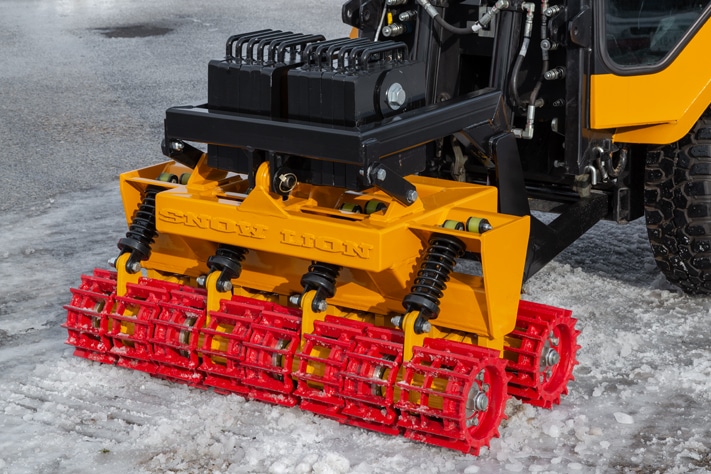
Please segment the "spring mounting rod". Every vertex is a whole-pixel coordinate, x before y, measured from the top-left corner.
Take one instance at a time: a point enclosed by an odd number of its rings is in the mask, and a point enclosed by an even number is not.
[[[409,294],[404,297],[403,305],[407,312],[418,311],[420,312],[415,326],[421,327],[425,322],[438,316],[440,310],[439,303],[445,289],[450,274],[454,268],[457,258],[463,255],[465,247],[464,243],[455,237],[443,234],[434,234],[429,241],[429,246],[426,251],[416,278]]]
[[[149,259],[151,252],[151,245],[157,235],[156,224],[156,209],[155,200],[156,194],[162,189],[154,186],[149,186],[146,191],[142,201],[135,214],[125,237],[120,239],[118,243],[118,247],[121,255],[127,252],[131,254],[126,264],[126,271],[132,274],[137,273],[140,269],[140,262]]]
[[[249,250],[241,247],[224,244],[220,244],[214,256],[208,257],[207,264],[211,272],[217,271],[221,272],[217,282],[217,290],[224,292],[232,290],[231,280],[240,276],[242,269],[241,263]]]
[[[301,282],[305,293],[311,290],[315,290],[316,294],[313,300],[312,307],[313,311],[320,312],[325,310],[325,299],[335,296],[335,283],[342,267],[337,265],[321,262],[313,261],[309,267],[307,273],[302,277]]]

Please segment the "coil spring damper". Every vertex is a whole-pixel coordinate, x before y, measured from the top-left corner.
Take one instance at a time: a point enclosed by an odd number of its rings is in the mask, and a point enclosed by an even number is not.
[[[310,309],[315,312],[321,312],[325,311],[327,306],[326,299],[333,297],[335,294],[335,282],[340,272],[341,267],[336,265],[314,261],[309,267],[307,273],[301,278],[301,284],[304,289],[303,293],[304,295],[310,291],[315,291]]]
[[[126,261],[124,270],[130,274],[134,274],[140,272],[140,262],[149,259],[151,252],[151,246],[157,234],[156,225],[156,204],[155,202],[156,194],[162,189],[155,186],[148,186],[141,203],[133,217],[130,227],[126,234],[126,237],[119,239],[118,246],[122,256],[125,253],[130,253],[129,257]]]
[[[429,244],[410,293],[403,298],[403,305],[408,313],[417,311],[418,315],[414,327],[415,333],[420,334],[429,332],[429,320],[437,317],[440,310],[439,301],[443,296],[443,292],[449,279],[449,274],[453,271],[457,258],[463,255],[465,247],[462,241],[452,236],[444,234],[434,234],[429,240]]]
[[[216,251],[215,255],[208,257],[207,264],[211,272],[219,271],[220,274],[216,282],[216,289],[220,292],[227,292],[232,290],[232,285],[231,280],[239,277],[242,269],[241,263],[244,259],[248,249],[230,245],[221,244]]]

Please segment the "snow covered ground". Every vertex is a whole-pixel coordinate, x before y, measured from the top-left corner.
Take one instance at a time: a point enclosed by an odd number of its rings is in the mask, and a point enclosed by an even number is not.
[[[118,191],[113,186],[61,196],[23,214],[5,213],[0,238],[4,244],[0,256],[0,427],[0,473],[98,472],[109,473],[142,472],[302,473],[443,472],[641,472],[711,472],[711,349],[708,340],[711,300],[685,296],[663,280],[649,255],[642,223],[623,226],[603,222],[526,284],[526,299],[571,308],[579,320],[581,352],[570,394],[553,410],[536,409],[511,399],[499,437],[476,458],[451,451],[341,425],[300,410],[277,407],[173,384],[135,372],[74,358],[60,326],[66,316],[61,306],[69,301],[68,287],[78,284],[79,276],[113,256],[117,238],[125,231]]]
[[[114,256],[125,226],[116,177],[117,173],[161,159],[158,149],[164,108],[205,98],[206,60],[219,56],[227,34],[268,26],[337,36],[340,0],[271,0],[269,10],[261,2],[218,0],[198,4],[171,0],[98,0],[90,2],[67,0],[0,0],[0,157],[3,166],[0,189],[0,473],[172,472],[323,473],[455,472],[462,473],[531,472],[617,472],[662,473],[711,472],[711,390],[710,298],[689,298],[664,281],[655,268],[641,221],[625,226],[601,223],[525,285],[527,299],[572,309],[579,320],[581,352],[570,394],[553,410],[536,409],[510,400],[500,436],[478,458],[350,427],[303,412],[194,389],[73,357],[62,325],[70,286],[78,285],[80,276]],[[105,38],[104,30],[149,21],[151,25],[173,29],[169,34],[148,38]]]

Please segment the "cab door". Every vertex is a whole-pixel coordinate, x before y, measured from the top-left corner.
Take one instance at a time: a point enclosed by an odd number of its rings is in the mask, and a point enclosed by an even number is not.
[[[593,4],[593,41],[594,57],[589,85],[589,123],[592,130],[614,130],[614,140],[618,142],[658,144],[672,143],[683,137],[691,128],[711,102],[711,69],[709,62],[711,55],[711,0],[599,0]]]

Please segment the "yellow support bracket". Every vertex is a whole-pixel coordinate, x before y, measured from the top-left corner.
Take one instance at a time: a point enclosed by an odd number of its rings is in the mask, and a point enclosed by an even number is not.
[[[209,318],[210,311],[220,311],[220,303],[222,299],[231,299],[232,295],[232,290],[223,292],[217,289],[217,282],[220,276],[220,271],[213,271],[206,276],[205,287],[207,294],[206,310]]]
[[[313,310],[313,302],[317,294],[316,290],[309,290],[301,298],[301,302],[300,304],[302,312],[301,337],[301,348],[304,344],[304,335],[313,333],[315,324],[315,321],[323,321],[328,313],[328,310],[317,312]]]
[[[419,334],[415,331],[415,323],[419,315],[419,311],[411,311],[404,315],[402,323],[402,328],[404,335],[403,362],[406,362],[412,359],[413,355],[413,348],[417,346],[420,347],[424,345],[425,338],[442,338],[446,335],[435,326],[431,325],[430,330],[427,332]]]
[[[137,284],[142,274],[140,271],[132,274],[126,270],[126,266],[131,254],[127,252],[118,257],[115,263],[115,267],[117,271],[117,287],[116,292],[117,296],[124,296],[127,291],[127,283]]]

